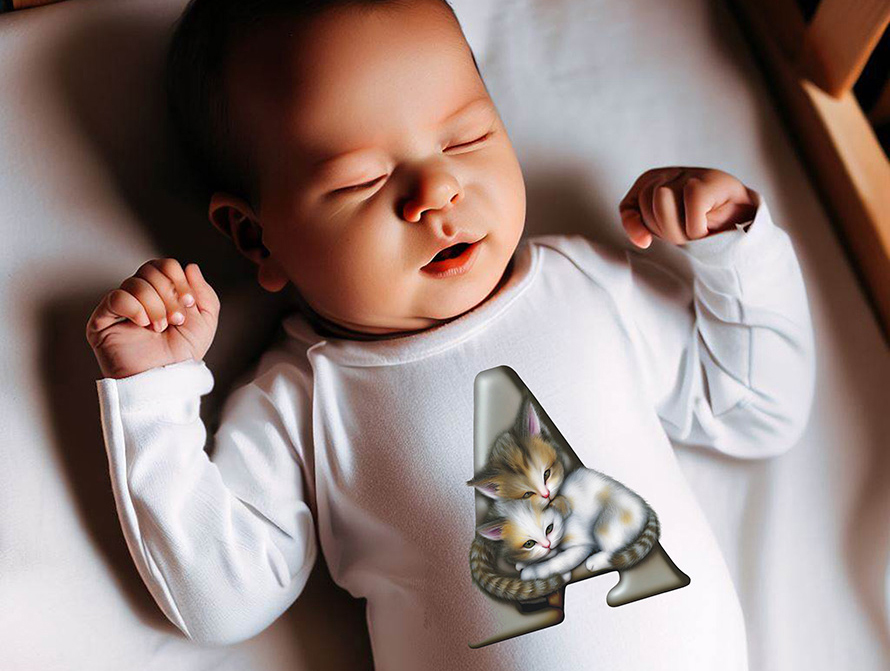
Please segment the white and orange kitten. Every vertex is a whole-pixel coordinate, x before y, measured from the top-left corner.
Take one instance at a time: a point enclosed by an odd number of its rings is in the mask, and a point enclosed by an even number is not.
[[[581,466],[573,469],[565,452],[558,447],[541,421],[531,399],[527,397],[512,428],[500,435],[493,446],[487,465],[468,483],[493,500],[485,521],[479,526],[470,551],[471,574],[477,585],[501,599],[523,600],[540,597],[556,590],[570,579],[571,570],[583,562],[590,571],[629,568],[644,558],[658,539],[660,530],[657,515],[640,496],[616,480],[595,470]],[[499,558],[521,571],[519,579],[504,574],[497,566]]]

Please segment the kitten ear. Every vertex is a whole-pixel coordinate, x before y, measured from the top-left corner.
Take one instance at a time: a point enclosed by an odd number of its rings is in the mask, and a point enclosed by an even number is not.
[[[530,398],[527,398],[522,407],[518,420],[518,429],[521,434],[531,437],[541,435],[546,438],[548,433],[541,420]]]
[[[481,536],[494,541],[502,541],[504,534],[504,524],[505,520],[499,519],[478,526],[477,531]]]
[[[505,431],[496,439],[489,456],[489,462],[498,461],[506,461],[519,453],[520,449],[511,433]]]
[[[469,480],[467,484],[476,488],[479,492],[488,497],[495,500],[503,498],[500,493],[500,488],[495,476],[480,476],[480,477]]]
[[[565,518],[571,513],[571,507],[567,497],[560,495],[553,497],[553,498],[548,505],[558,511]]]

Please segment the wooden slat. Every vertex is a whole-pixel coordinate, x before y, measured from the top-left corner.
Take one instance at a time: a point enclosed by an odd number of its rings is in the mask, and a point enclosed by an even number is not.
[[[831,95],[837,97],[852,88],[890,21],[890,0],[821,0],[814,16],[807,29],[801,54],[801,73]]]
[[[878,142],[873,130],[852,93],[848,91],[836,99],[801,75],[773,38],[773,25],[758,12],[758,2],[731,0],[731,4],[754,45],[754,51],[767,73],[780,104],[780,108],[795,137],[806,166],[833,219],[883,328],[885,337],[890,341],[890,165]],[[773,0],[777,2],[789,2],[793,0]]]
[[[883,88],[877,100],[868,114],[869,121],[871,122],[872,126],[876,128],[884,124],[890,123],[890,79],[884,83]]]
[[[22,9],[34,7],[49,4],[60,1],[61,0],[12,0],[12,4],[14,9]]]
[[[802,13],[796,3],[790,0],[730,0],[730,6],[735,2],[745,2],[749,5],[748,10],[767,26],[769,26],[772,45],[790,62],[796,62],[800,55],[804,42],[807,25]]]

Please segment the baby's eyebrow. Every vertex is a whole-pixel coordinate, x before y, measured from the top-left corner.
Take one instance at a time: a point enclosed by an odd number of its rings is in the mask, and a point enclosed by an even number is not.
[[[463,106],[456,111],[450,114],[441,120],[439,125],[443,126],[460,117],[474,113],[485,111],[490,111],[494,110],[494,105],[490,97],[486,95],[476,99]]]
[[[374,157],[379,157],[380,150],[375,148],[361,148],[318,160],[312,165],[313,180],[326,180],[334,177],[339,172],[338,168],[343,164],[353,162],[360,164],[364,158],[373,164]],[[473,100],[441,119],[438,126],[443,127],[463,118],[482,113],[494,111],[495,107],[490,97],[486,95]]]
[[[313,181],[327,181],[336,177],[341,172],[340,168],[345,164],[349,163],[362,164],[363,159],[373,165],[375,157],[379,158],[379,150],[371,148],[363,148],[340,154],[314,163],[312,170],[312,177]]]

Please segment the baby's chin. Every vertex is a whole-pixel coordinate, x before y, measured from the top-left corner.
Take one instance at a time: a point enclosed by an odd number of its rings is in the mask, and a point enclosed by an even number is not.
[[[428,303],[424,312],[430,319],[440,322],[448,321],[456,318],[479,307],[499,293],[506,278],[505,274],[507,263],[493,268],[488,268],[486,273],[482,269],[473,268],[480,271],[476,277],[470,277],[472,271],[467,276],[442,280],[431,279],[430,283],[441,283],[441,286],[433,286]],[[450,280],[462,280],[450,284]]]
[[[337,319],[323,317],[328,321],[345,328],[378,335],[405,333],[430,329],[453,320],[483,305],[500,291],[511,273],[507,273],[509,258],[506,263],[491,263],[479,264],[464,275],[442,279],[423,278],[420,285],[414,287],[413,300],[401,305],[375,305],[371,312],[388,313],[391,317],[370,319],[366,309],[361,316],[353,316]],[[350,315],[356,305],[341,306],[340,315]],[[402,313],[401,317],[392,318],[394,313]],[[327,311],[323,315],[331,314]]]

